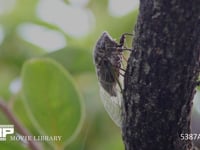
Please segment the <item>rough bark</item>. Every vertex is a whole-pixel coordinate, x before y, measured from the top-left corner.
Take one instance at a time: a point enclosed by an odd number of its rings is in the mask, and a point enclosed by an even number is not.
[[[125,87],[123,94],[124,99],[123,106],[123,124],[122,126],[123,138],[126,150],[188,150],[192,149],[192,140],[181,140],[180,135],[182,133],[190,133],[190,127],[192,102],[195,91],[196,82],[199,74],[200,64],[200,0],[140,0],[139,14],[135,30],[135,35],[133,43],[133,51],[129,59],[124,81]]]

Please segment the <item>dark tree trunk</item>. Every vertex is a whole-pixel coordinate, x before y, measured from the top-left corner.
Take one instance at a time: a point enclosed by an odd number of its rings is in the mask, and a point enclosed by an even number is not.
[[[195,91],[196,82],[199,74],[200,62],[200,0],[140,0],[140,7],[138,20],[135,29],[135,35],[133,45],[133,51],[129,59],[124,81],[125,87],[124,91],[123,116],[123,124],[122,128],[123,134],[123,138],[126,150],[188,150],[192,149],[192,140],[181,140],[180,133],[190,133],[190,127],[192,102]]]

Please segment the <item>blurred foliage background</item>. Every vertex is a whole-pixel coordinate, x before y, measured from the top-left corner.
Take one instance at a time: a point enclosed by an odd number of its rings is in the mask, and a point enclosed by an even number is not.
[[[62,143],[44,142],[40,143],[44,150],[58,149],[77,150],[120,150],[124,149],[122,141],[120,129],[114,124],[106,113],[100,100],[98,84],[93,63],[92,53],[96,41],[104,30],[108,31],[118,42],[121,34],[125,32],[132,33],[137,16],[138,1],[126,0],[46,0],[0,0],[0,97],[5,100],[16,116],[24,126],[33,135],[58,135],[63,136]],[[19,150],[28,149],[27,146],[20,142],[0,142],[0,149],[9,150],[14,149]],[[0,111],[0,124],[11,124],[7,117]],[[194,118],[199,119],[200,106],[196,100],[195,103]],[[199,132],[197,124],[192,124],[195,128],[194,132]],[[198,93],[194,99],[200,99]],[[127,39],[127,43],[131,43],[131,39]]]
[[[103,31],[108,31],[118,42],[122,33],[127,32],[132,32],[137,16],[138,1],[125,0],[123,3],[119,0],[22,0],[0,0],[0,96],[9,106],[25,128],[34,136],[41,135],[58,135],[63,137],[62,142],[58,143],[48,142],[41,142],[43,149],[92,150],[109,150],[111,149],[120,150],[124,148],[121,138],[121,131],[111,120],[104,109],[99,96],[99,89],[94,67],[92,54],[95,43]],[[0,149],[9,150],[14,149],[30,149],[21,142],[8,141],[6,142],[0,142]],[[12,124],[6,116],[0,110],[0,124]],[[131,43],[131,38],[126,41]],[[14,133],[18,133],[17,128]],[[53,130],[60,130],[56,132]]]

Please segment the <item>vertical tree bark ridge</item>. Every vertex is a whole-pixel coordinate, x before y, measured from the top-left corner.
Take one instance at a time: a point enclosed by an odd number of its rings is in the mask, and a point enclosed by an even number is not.
[[[123,106],[123,124],[122,126],[123,138],[126,150],[188,150],[192,149],[192,142],[189,140],[181,140],[180,135],[182,133],[190,133],[190,123],[191,117],[192,101],[195,91],[196,82],[199,74],[200,64],[200,0],[194,0],[190,1],[184,0],[140,0],[140,7],[137,25],[135,28],[135,35],[133,45],[133,52],[130,57],[124,81],[125,87],[123,94],[124,99]]]

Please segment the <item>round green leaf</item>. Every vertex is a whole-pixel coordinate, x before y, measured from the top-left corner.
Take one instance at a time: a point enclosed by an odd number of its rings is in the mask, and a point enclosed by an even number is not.
[[[36,128],[40,131],[41,135],[58,136],[62,136],[62,141],[55,141],[54,145],[61,148],[69,144],[78,132],[79,131],[83,121],[84,111],[82,102],[79,94],[74,85],[74,82],[69,74],[61,65],[50,59],[42,58],[38,59],[33,59],[25,63],[22,70],[22,81],[24,97],[25,106],[32,121]]]

